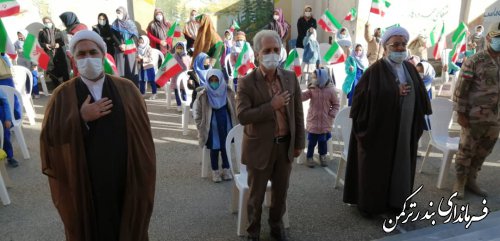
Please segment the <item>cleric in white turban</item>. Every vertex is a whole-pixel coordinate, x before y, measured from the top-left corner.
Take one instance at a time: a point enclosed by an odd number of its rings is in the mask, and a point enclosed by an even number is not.
[[[106,45],[97,33],[82,29],[71,40],[69,46],[78,68],[80,75],[62,84],[54,91],[45,112],[40,139],[40,145],[42,164],[42,171],[48,178],[53,201],[64,224],[66,241],[84,240],[143,241],[148,240],[148,226],[152,212],[155,189],[155,150],[145,103],[139,91],[130,80],[105,74],[103,68]]]
[[[380,40],[385,52],[383,58],[377,61],[365,71],[355,89],[350,113],[353,123],[352,134],[356,138],[351,138],[349,149],[343,201],[347,203],[356,204],[361,214],[370,216],[390,212],[401,212],[406,199],[412,193],[415,173],[418,142],[424,128],[424,115],[432,114],[431,108],[424,84],[415,67],[407,61],[408,52],[406,48],[409,38],[408,30],[398,26],[388,28]]]

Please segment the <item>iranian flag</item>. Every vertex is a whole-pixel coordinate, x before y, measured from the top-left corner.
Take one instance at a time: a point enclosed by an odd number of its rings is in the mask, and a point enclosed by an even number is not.
[[[323,57],[325,62],[332,64],[335,64],[345,62],[346,58],[341,47],[340,46],[337,42],[333,42],[330,48]]]
[[[235,21],[237,20],[233,20],[231,25],[229,29],[232,33],[233,32],[236,30],[239,30],[240,28],[237,22]]]
[[[302,73],[302,71],[299,56],[297,51],[295,50],[297,49],[293,49],[288,56],[285,62],[284,68],[288,70],[293,69],[297,77],[300,77]]]
[[[156,84],[162,87],[173,77],[184,70],[183,69],[182,67],[171,53],[167,52],[165,59],[161,66],[156,74],[156,79],[155,77]]]
[[[249,70],[255,68],[255,66],[251,58],[249,50],[250,47],[248,43],[245,43],[243,47],[241,52],[239,53],[238,58],[235,64],[234,68],[235,73],[232,75],[236,76],[237,74],[241,76],[245,76]]]
[[[135,43],[133,40],[134,39],[130,39],[125,41],[125,47],[124,54],[131,54],[136,52],[137,51]]]
[[[175,21],[173,25],[170,28],[167,34],[168,37],[173,38],[171,37],[177,38],[181,37],[181,33],[180,26],[178,22],[179,21]]]
[[[370,10],[371,13],[377,14],[383,17],[384,15],[385,17],[385,11],[383,10],[391,6],[390,2],[389,2],[385,0],[372,0],[372,2]]]
[[[344,20],[349,21],[354,21],[356,19],[357,15],[357,10],[355,8],[351,8],[344,19]]]
[[[5,53],[12,59],[15,59],[17,56],[14,46],[11,41],[7,34],[7,32],[1,18],[0,19],[0,52]]]
[[[114,75],[118,76],[118,72],[117,69],[113,56],[112,56],[109,54],[107,52],[104,61],[104,70],[106,74]]]
[[[334,32],[334,30],[338,30],[342,28],[342,26],[338,21],[332,14],[328,9],[327,9],[318,22],[318,23],[322,29],[323,29],[327,32]]]
[[[39,44],[37,39],[34,35],[30,33],[26,38],[24,42],[23,49],[23,53],[25,58],[36,64],[41,68],[45,70],[47,70],[48,64],[50,59],[49,57],[44,51]]]
[[[430,33],[430,38],[431,46],[434,46],[433,53],[434,59],[438,60],[439,59],[441,58],[441,53],[446,47],[446,43],[444,34],[445,32],[445,28],[444,21],[442,26],[441,31],[438,36],[437,28],[437,24]]]
[[[465,53],[466,49],[466,39],[468,30],[466,24],[463,22],[461,22],[455,31],[453,36],[452,39],[453,46],[454,46],[451,51],[449,56],[449,60],[454,63],[458,60],[458,58],[461,53]]]
[[[14,15],[20,12],[20,6],[18,2],[14,0],[0,0],[0,17],[5,17],[9,16]]]

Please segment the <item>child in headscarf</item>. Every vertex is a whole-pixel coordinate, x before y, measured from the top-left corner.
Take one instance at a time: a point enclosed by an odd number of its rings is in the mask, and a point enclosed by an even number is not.
[[[473,51],[474,53],[479,51],[484,50],[485,42],[485,36],[484,38],[483,33],[484,27],[481,25],[477,25],[475,28],[475,29],[474,33],[471,34],[468,39],[468,49]]]
[[[241,31],[237,31],[235,39],[236,39],[235,43],[232,48],[230,56],[230,67],[233,68],[235,65],[239,56],[239,55],[243,49],[244,46],[247,45],[247,50],[248,56],[249,56],[252,63],[254,63],[255,58],[253,49],[250,45],[246,40],[246,36],[245,32]],[[228,73],[232,73],[233,78],[232,82],[233,80],[234,91],[237,91],[237,81],[239,77],[241,77],[235,69],[229,69],[228,67]]]
[[[212,171],[212,180],[217,183],[223,180],[231,180],[232,178],[230,167],[225,147],[226,138],[228,133],[232,127],[238,124],[238,120],[236,116],[235,105],[235,93],[228,87],[221,71],[217,69],[209,69],[206,74],[207,84],[199,94],[194,105],[194,118],[198,131],[198,138],[200,147],[206,146],[210,151],[210,155]],[[222,156],[222,172],[219,171],[219,151]]]
[[[350,36],[349,31],[345,28],[341,28],[341,29],[336,35],[336,39],[337,43],[341,46],[345,54],[349,53],[350,52],[350,48],[352,45],[351,37]]]
[[[318,144],[320,165],[326,167],[327,142],[331,137],[331,133],[333,121],[339,110],[339,102],[335,88],[329,79],[327,69],[316,69],[313,73],[312,80],[307,90],[302,93],[302,101],[310,100],[307,118],[306,129],[308,133],[308,147],[306,156],[307,158],[307,166],[313,168],[315,165],[313,158],[314,151],[316,144]]]
[[[435,70],[432,65],[427,62],[421,62],[416,65],[416,68],[419,73],[419,74],[423,81],[426,89],[428,91],[429,99],[432,99],[432,82],[435,78],[436,74]]]
[[[188,87],[193,90],[192,98],[193,102],[191,104],[191,108],[196,98],[199,87],[204,87],[206,84],[206,75],[208,71],[209,70],[213,68],[210,64],[210,59],[206,53],[202,52],[201,51],[194,59],[193,64],[192,62],[193,68],[193,70],[188,72],[188,74],[190,77],[188,84]]]
[[[347,94],[348,100],[348,106],[351,106],[352,102],[352,98],[354,93],[354,89],[366,68],[368,67],[369,63],[367,58],[366,53],[361,44],[357,44],[351,53],[351,54],[347,59],[345,63],[345,70],[347,74],[346,78],[343,84],[342,89],[345,94]]]
[[[310,28],[306,36],[303,41],[304,50],[303,57],[303,63],[308,64],[312,64],[316,65],[316,68],[319,67],[320,57],[319,42],[318,44],[316,29],[312,28]]]
[[[183,42],[177,42],[177,43],[174,48],[175,52],[174,56],[177,61],[181,66],[183,70],[184,71],[189,70],[188,69],[191,64],[191,58],[188,54],[187,56],[186,44]],[[180,90],[181,96],[179,96],[179,94],[177,90],[177,84],[178,78],[180,74],[175,75],[177,76],[172,77],[170,87],[174,92],[176,100],[177,108],[178,111],[181,111],[181,97],[183,101],[184,100],[186,99],[186,93],[182,85]]]
[[[152,94],[150,98],[152,100],[156,99],[157,87],[155,81],[155,67],[154,63],[157,62],[157,57],[153,53],[150,43],[149,39],[146,35],[142,35],[139,39],[139,44],[138,49],[137,60],[140,66],[140,91],[143,96],[146,92],[146,82],[149,82],[152,89]]]

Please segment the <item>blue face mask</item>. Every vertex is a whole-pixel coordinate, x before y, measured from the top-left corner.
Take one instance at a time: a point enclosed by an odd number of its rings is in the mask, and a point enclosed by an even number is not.
[[[409,57],[407,51],[402,51],[404,52],[390,52],[390,53],[388,57],[390,60],[396,63],[400,64]]]
[[[217,82],[211,82],[210,85],[210,87],[214,90],[218,89],[218,88],[220,84]]]
[[[491,43],[490,45],[493,51],[498,52],[500,52],[500,37],[496,37],[491,39]]]

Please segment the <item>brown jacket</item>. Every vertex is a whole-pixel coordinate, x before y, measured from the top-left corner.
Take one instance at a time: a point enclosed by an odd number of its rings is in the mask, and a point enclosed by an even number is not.
[[[273,144],[274,135],[276,126],[275,113],[271,105],[272,98],[268,90],[268,87],[262,74],[258,67],[239,81],[236,101],[237,109],[237,115],[240,122],[244,127],[244,131],[241,162],[251,168],[264,169],[270,160]],[[287,90],[291,95],[290,101],[286,108],[291,137],[288,155],[290,163],[294,159],[293,154],[294,149],[303,149],[305,145],[305,135],[300,86],[294,72],[285,70],[278,68],[277,73],[281,82],[283,91]]]
[[[367,52],[367,56],[369,63],[369,65],[371,65],[378,60],[382,58],[384,54],[384,50],[383,46],[380,46],[380,45],[373,33],[370,29],[370,26],[365,25],[365,29],[364,36],[368,44]]]
[[[54,92],[45,112],[40,139],[40,149],[42,164],[42,172],[48,176],[52,198],[64,224],[66,240],[71,241],[92,241],[92,219],[93,207],[91,187],[86,158],[83,131],[83,121],[81,120],[76,92],[76,85],[78,78],[74,78],[59,86]],[[105,75],[114,84],[123,102],[127,131],[127,174],[119,241],[148,241],[148,226],[152,211],[155,191],[156,160],[153,140],[145,103],[137,88],[129,80],[113,76]]]
[[[212,109],[209,103],[207,94],[204,88],[198,95],[193,105],[193,114],[196,125],[198,132],[198,138],[200,147],[202,147],[206,144],[208,137],[209,133],[212,114]],[[227,92],[227,104],[228,112],[232,122],[232,128],[238,124],[238,119],[236,118],[235,103],[235,94],[233,90],[228,87]]]

